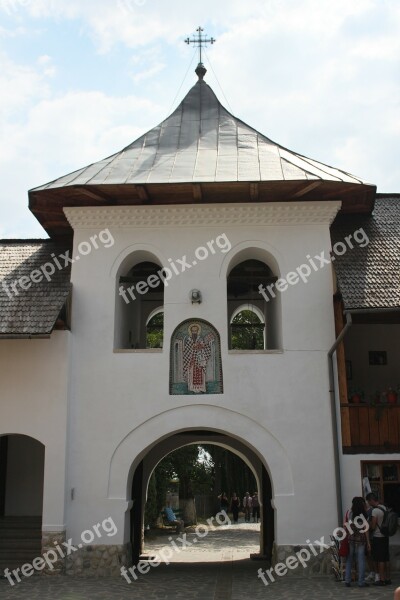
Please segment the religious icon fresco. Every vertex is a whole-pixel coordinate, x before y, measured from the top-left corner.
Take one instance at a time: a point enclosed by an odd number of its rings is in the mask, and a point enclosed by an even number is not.
[[[171,340],[170,369],[170,395],[185,394],[216,394],[223,393],[222,369],[219,333],[209,322],[199,319],[188,319],[183,322],[174,330]]]

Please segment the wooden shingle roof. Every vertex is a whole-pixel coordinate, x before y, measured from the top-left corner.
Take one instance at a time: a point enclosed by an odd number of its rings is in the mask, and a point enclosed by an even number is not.
[[[349,310],[370,309],[400,309],[400,194],[377,194],[374,210],[371,216],[359,215],[339,215],[331,227],[332,244],[344,240],[346,236],[353,235],[356,230],[363,229],[369,242],[364,248],[354,243],[354,247],[341,256],[336,256],[334,266],[345,309]]]
[[[70,267],[60,269],[57,267],[52,254],[56,257],[65,252],[65,248],[49,240],[0,240],[0,336],[26,336],[47,335],[51,333],[70,292]],[[50,267],[47,268],[50,280],[45,279],[41,267],[47,263],[52,263],[56,271],[50,276]],[[22,287],[19,281],[22,277]],[[62,259],[59,264],[64,265]]]

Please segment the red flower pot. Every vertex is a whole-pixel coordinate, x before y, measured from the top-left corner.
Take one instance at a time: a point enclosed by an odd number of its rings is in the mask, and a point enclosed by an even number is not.
[[[387,393],[387,402],[390,404],[396,404],[397,402],[397,394],[395,391],[391,390],[388,392]]]
[[[361,398],[360,394],[356,393],[354,393],[351,397],[351,399],[352,403],[356,404],[360,404],[361,402]]]

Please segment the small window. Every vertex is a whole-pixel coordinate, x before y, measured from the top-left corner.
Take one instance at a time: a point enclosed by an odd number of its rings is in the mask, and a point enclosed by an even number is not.
[[[268,298],[262,292],[277,279],[271,268],[264,262],[254,259],[248,259],[237,264],[229,273],[227,279],[228,345],[230,349],[250,351],[274,350],[280,348],[280,321],[279,296]]]
[[[142,261],[123,271],[118,275],[116,295],[115,338],[115,347],[121,349],[135,349],[162,348],[163,334],[163,320],[164,284],[159,274],[161,266],[151,261]]]
[[[361,474],[364,493],[374,492],[385,505],[391,508],[400,515],[400,461],[361,461]]]

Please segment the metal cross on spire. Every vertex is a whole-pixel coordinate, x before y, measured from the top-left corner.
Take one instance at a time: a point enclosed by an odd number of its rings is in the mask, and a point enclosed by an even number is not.
[[[193,44],[199,48],[199,62],[195,72],[201,80],[207,72],[203,64],[202,59],[202,51],[203,47],[206,47],[208,43],[213,44],[217,41],[213,37],[209,38],[205,35],[203,35],[204,29],[199,26],[196,30],[198,35],[191,38],[188,37],[185,41],[188,45]]]

